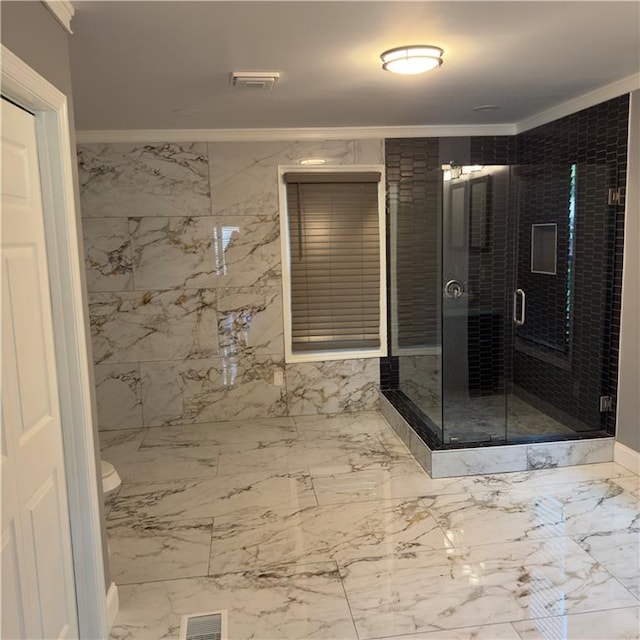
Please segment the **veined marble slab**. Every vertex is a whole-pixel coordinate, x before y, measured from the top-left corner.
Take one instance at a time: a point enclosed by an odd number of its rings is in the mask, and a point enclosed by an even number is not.
[[[213,250],[214,270],[217,287],[235,288],[242,287],[281,287],[281,266],[279,224],[278,219],[272,215],[239,216],[217,215],[213,220]]]
[[[451,629],[400,636],[396,636],[385,638],[385,640],[522,640],[512,625],[508,623],[503,624],[466,627],[461,629]]]
[[[134,363],[126,364],[102,364],[94,365],[98,419],[98,426],[100,431],[114,429],[137,429],[143,426],[139,364]]]
[[[304,509],[249,513],[239,516],[234,514],[216,518],[211,549],[211,573],[217,573],[261,569],[292,563],[304,564],[334,560],[340,563],[361,558],[381,557],[393,554],[408,554],[435,549],[445,549],[449,542],[429,513],[427,504],[419,499],[403,499],[314,507]]]
[[[166,426],[149,430],[142,444],[142,448],[155,447],[189,447],[206,446],[235,443],[247,443],[268,442],[291,439],[297,439],[298,434],[293,418],[285,417],[260,419]]]
[[[280,288],[258,288],[230,289],[218,289],[217,314],[220,354],[230,356],[244,353],[258,355],[284,355],[282,297]]]
[[[106,144],[78,144],[78,167],[82,213],[83,217],[116,217],[177,215],[190,216],[211,215],[209,168],[205,143],[159,143],[151,144],[110,143]]]
[[[251,215],[277,215],[279,206],[278,199],[278,181],[277,166],[299,164],[300,160],[312,157],[325,159],[328,165],[343,164],[353,164],[355,159],[353,139],[344,141],[260,142],[218,142],[209,144],[209,158],[212,180],[212,200],[214,214]]]
[[[264,356],[243,356],[237,357],[146,363],[141,363],[142,389],[145,423],[150,426],[283,416],[287,413],[283,388],[272,385],[274,371],[283,371],[284,362],[276,357]]]
[[[608,573],[569,538],[557,538],[549,540],[487,545],[450,552],[418,552],[411,558],[392,557],[370,560],[356,560],[340,568],[359,636],[362,640],[395,635],[529,619],[557,614],[591,611],[636,605],[638,601]]]
[[[594,480],[595,481],[548,486],[530,489],[526,487],[503,490],[481,490],[465,493],[435,496],[430,511],[456,546],[476,545],[523,540],[529,538],[549,538],[557,536],[624,530],[640,531],[640,517],[637,500],[612,481]]]
[[[214,242],[215,221],[210,216],[192,217],[155,217],[129,218],[132,257],[135,286],[136,290],[150,290],[180,288],[198,288],[213,287],[217,286],[216,257]]]
[[[212,357],[217,355],[217,341],[215,299],[215,291],[204,289],[190,289],[158,292],[93,293],[88,297],[94,360],[99,364],[107,363],[186,359]]]
[[[323,439],[314,441],[290,440],[267,442],[226,444],[220,446],[219,475],[227,475],[255,469],[282,471],[308,470],[315,475],[323,475],[360,470],[365,468],[378,467],[389,463],[392,458],[377,437],[367,434],[355,434],[351,436],[343,436],[339,442]]]
[[[85,264],[88,291],[116,291],[129,290],[133,288],[133,270],[129,227],[127,219],[96,218],[92,219],[85,218],[82,222],[85,257]]]
[[[352,412],[376,409],[378,405],[379,359],[373,358],[309,363],[290,363],[286,365],[287,399],[290,415],[295,416],[308,414]]]
[[[640,621],[640,607],[617,608],[611,611],[600,611],[540,618],[512,623],[522,640],[555,640],[555,638],[566,638],[570,640],[635,640],[639,637]]]
[[[288,566],[267,571],[226,574],[214,577],[164,581],[140,585],[123,586],[119,591],[121,610],[110,636],[115,640],[156,640],[160,638],[177,639],[182,615],[214,610],[228,610],[228,638],[235,640],[303,640],[311,638],[319,640],[358,640],[338,572],[334,563],[321,564]]]
[[[615,577],[640,600],[640,530],[636,529],[629,531],[616,531],[576,536],[576,540],[581,547]]]
[[[380,436],[389,433],[389,427],[383,416],[377,411],[361,411],[352,413],[324,414],[318,414],[303,416],[298,416],[294,418],[301,439],[306,439],[314,441],[320,438],[330,438],[339,441],[342,436],[350,437],[356,434],[366,434]]]
[[[209,563],[209,553],[212,529],[212,518],[207,519],[172,521],[149,520],[132,523],[128,522],[124,523],[110,522],[108,528],[111,576],[119,587],[124,584],[207,575]]]
[[[176,521],[220,516],[257,507],[267,510],[292,508],[297,509],[318,504],[308,475],[301,473],[264,473],[258,472],[209,478],[133,483],[124,485],[109,515],[109,521],[122,521],[133,523],[149,518],[170,519]]]

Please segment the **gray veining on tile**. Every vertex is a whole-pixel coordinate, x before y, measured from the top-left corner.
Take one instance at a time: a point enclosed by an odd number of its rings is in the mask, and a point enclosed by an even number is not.
[[[596,463],[613,461],[613,451],[614,441],[612,437],[605,439],[597,439],[569,442],[559,442],[532,444],[527,446],[527,461],[529,469],[540,469]]]
[[[214,287],[217,283],[214,237],[215,226],[213,218],[207,216],[197,217],[155,217],[129,218],[135,289],[140,290],[157,289]]]
[[[294,416],[308,414],[350,412],[377,409],[379,376],[379,360],[375,358],[308,363],[286,364],[287,396],[289,414]]]
[[[150,429],[143,441],[142,448],[153,447],[187,447],[208,446],[235,443],[257,443],[296,439],[298,434],[293,418],[286,417],[245,420],[181,425]]]
[[[294,510],[248,513],[239,517],[234,514],[216,519],[211,550],[211,573],[218,573],[267,568],[290,563],[304,564],[332,560],[339,562],[348,560],[386,556],[396,554],[408,554],[435,549],[445,549],[449,542],[429,513],[427,505],[419,499],[401,499],[325,506]]]
[[[228,638],[235,640],[303,640],[311,638],[319,640],[358,640],[335,563],[321,564],[288,566],[263,572],[245,572],[212,577],[174,580],[122,587],[119,599],[127,604],[122,609],[112,633],[113,640],[155,640],[162,638],[177,640],[181,615],[213,610],[228,610]]]
[[[283,389],[272,384],[274,372],[283,369],[283,362],[275,357],[263,356],[243,356],[167,362],[141,363],[142,387],[146,426],[233,420],[281,416],[287,414]]]
[[[597,611],[606,608],[628,607],[638,603],[635,598],[569,538],[556,538],[552,540],[483,545],[451,553],[435,551],[427,553],[419,552],[409,558],[395,557],[354,561],[340,568],[359,636],[363,640],[385,636],[527,619],[573,612]]]
[[[384,139],[358,139],[354,141],[355,147],[355,164],[384,164]]]
[[[218,333],[220,350],[223,355],[251,354],[262,355],[284,355],[282,303],[281,289],[277,288],[259,288],[231,289],[219,290],[217,304]]]
[[[132,289],[133,285],[132,277],[133,273],[130,237],[127,219],[114,220],[109,218],[95,218],[93,219],[84,219],[82,224],[84,240],[85,264],[88,291],[118,291]]]
[[[89,295],[89,305],[94,361],[99,364],[107,363],[199,358],[217,356],[215,291],[204,289],[189,289],[158,292],[144,292],[94,293]]]
[[[148,520],[136,522],[110,522],[108,528],[111,577],[119,585],[207,575],[212,528],[212,518],[197,520],[182,520],[178,522],[172,522],[157,520]]]
[[[337,164],[354,164],[354,143],[350,140],[340,141],[277,142],[218,142],[209,144],[209,152],[212,181],[212,200],[214,214],[249,215],[267,215],[276,216],[278,211],[278,193],[277,166],[282,165],[298,164],[301,159],[312,157],[325,159],[328,165]]]
[[[107,144],[82,144],[78,146],[78,166],[82,212],[83,217],[114,217],[178,215],[189,216],[211,215],[209,183],[209,169],[205,143],[164,143],[147,144],[111,143]]]
[[[558,638],[569,640],[637,640],[640,635],[640,607],[628,607],[609,610],[549,617],[513,622],[513,626],[517,631],[521,640],[554,640]]]
[[[143,427],[139,364],[100,364],[94,366],[98,420],[99,430],[135,428]]]
[[[512,625],[508,623],[503,624],[476,626],[454,629],[440,630],[432,632],[426,632],[415,634],[388,637],[384,640],[522,640]]]
[[[109,515],[109,521],[120,521],[133,522],[151,518],[181,520],[215,517],[258,507],[267,510],[289,508],[302,508],[318,504],[308,475],[300,473],[265,473],[257,472],[220,477],[135,483],[124,485]]]

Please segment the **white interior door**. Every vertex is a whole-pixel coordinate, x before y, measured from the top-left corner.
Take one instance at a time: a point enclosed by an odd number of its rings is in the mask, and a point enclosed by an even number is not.
[[[1,427],[2,532],[1,544],[2,584],[2,638],[48,639],[78,637],[77,618],[63,454],[47,262],[34,117],[2,98],[1,113],[2,134],[1,201],[2,343],[2,414]]]

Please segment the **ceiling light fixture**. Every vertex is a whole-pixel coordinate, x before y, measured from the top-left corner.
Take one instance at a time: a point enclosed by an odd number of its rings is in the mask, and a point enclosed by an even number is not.
[[[499,109],[499,105],[494,105],[486,104],[488,105],[483,105],[477,106],[473,108],[474,111],[482,113],[486,113],[495,111]]]
[[[300,165],[305,165],[318,166],[326,164],[326,159],[320,158],[307,158],[300,160]]]
[[[423,73],[440,66],[443,63],[442,56],[444,52],[441,48],[429,45],[411,45],[388,50],[382,53],[380,57],[383,62],[383,69],[387,70],[393,73],[409,75]]]

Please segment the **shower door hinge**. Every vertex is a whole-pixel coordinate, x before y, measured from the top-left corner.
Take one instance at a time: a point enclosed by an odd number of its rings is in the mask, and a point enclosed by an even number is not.
[[[622,186],[617,188],[608,188],[608,205],[613,206],[621,206],[625,204],[625,190]]]
[[[611,396],[601,396],[599,402],[600,411],[602,413],[611,411],[613,407],[613,400]]]

